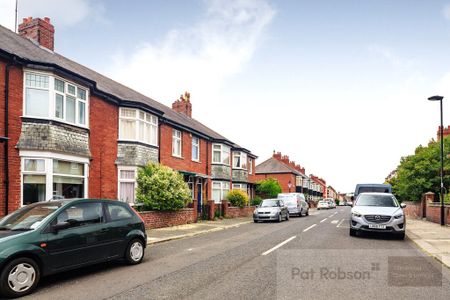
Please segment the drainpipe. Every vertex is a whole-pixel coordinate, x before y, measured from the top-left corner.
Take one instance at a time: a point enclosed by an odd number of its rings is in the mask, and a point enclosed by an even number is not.
[[[5,138],[4,145],[4,172],[5,176],[4,180],[5,186],[5,215],[9,214],[8,213],[8,208],[9,186],[9,171],[8,156],[9,158],[8,149],[8,142],[9,126],[8,124],[9,120],[8,116],[9,110],[9,70],[13,63],[8,63],[5,68],[5,83],[4,81],[5,87],[4,94],[5,100],[4,119],[5,125],[4,134]]]
[[[209,142],[210,141],[206,140],[206,174],[209,178],[210,175],[209,172],[209,168],[211,161],[210,163],[209,156],[209,151],[210,147]],[[206,180],[206,201],[210,200],[209,199],[209,190],[208,177]]]

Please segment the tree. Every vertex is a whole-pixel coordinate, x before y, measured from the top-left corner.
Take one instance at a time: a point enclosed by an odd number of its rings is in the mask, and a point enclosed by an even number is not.
[[[404,201],[419,201],[424,193],[431,191],[438,194],[440,193],[440,143],[433,140],[426,147],[422,146],[417,147],[413,155],[402,157],[398,167],[396,176],[387,181],[393,186],[393,191],[399,200]],[[445,154],[445,149],[450,149],[450,138],[444,138],[444,187],[450,186],[450,176],[446,174],[445,170],[450,170],[450,163]]]
[[[142,203],[145,210],[153,210],[172,211],[184,208],[188,203],[192,201],[191,197],[191,193],[181,174],[166,166],[151,163],[140,169],[138,173],[137,184],[137,194],[136,198],[138,203]]]
[[[264,199],[272,198],[276,198],[279,193],[281,193],[282,190],[278,180],[272,178],[268,178],[257,182],[256,192]]]
[[[232,206],[237,206],[241,208],[242,208],[248,204],[249,200],[248,196],[244,191],[240,190],[232,190],[227,194],[226,199],[227,200],[231,203]]]

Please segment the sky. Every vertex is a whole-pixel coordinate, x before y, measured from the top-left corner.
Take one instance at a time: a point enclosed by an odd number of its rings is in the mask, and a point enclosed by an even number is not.
[[[450,125],[450,0],[376,0],[322,0],[318,1],[258,0],[137,0],[131,1],[109,0],[18,0],[19,24],[23,17],[49,17],[55,28],[55,51],[116,80],[168,106],[186,91],[190,91],[194,118],[259,156],[257,163],[267,160],[275,150],[283,153],[306,169],[306,173],[320,176],[339,192],[352,192],[357,183],[381,183],[388,174],[397,167],[402,156],[411,155],[419,144],[426,145],[431,138],[435,138],[440,121],[438,103],[426,100],[433,95],[444,95],[444,126]],[[0,0],[0,24],[14,30],[15,0]]]

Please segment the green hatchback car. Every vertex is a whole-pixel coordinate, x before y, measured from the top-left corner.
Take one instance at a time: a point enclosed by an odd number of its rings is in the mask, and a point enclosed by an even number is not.
[[[116,200],[96,199],[71,199],[67,200],[48,201],[31,204],[20,209],[0,220],[0,294],[10,298],[19,297],[30,293],[37,287],[40,277],[97,263],[124,258],[128,264],[138,264],[143,260],[147,239],[144,222],[136,212],[127,204]]]

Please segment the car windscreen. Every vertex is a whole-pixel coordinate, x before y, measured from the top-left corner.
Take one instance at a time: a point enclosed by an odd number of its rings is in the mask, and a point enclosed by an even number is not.
[[[30,230],[35,228],[39,225],[41,221],[54,212],[61,206],[61,203],[47,203],[43,204],[26,206],[15,212],[7,216],[0,220],[0,230]]]
[[[360,187],[358,190],[358,192],[359,194],[364,193],[390,193],[390,190],[386,187],[378,187],[375,186],[371,187]]]
[[[263,200],[261,204],[261,207],[277,207],[278,205],[278,201],[276,200]]]
[[[368,206],[389,207],[398,207],[398,203],[396,199],[391,195],[379,195],[365,194],[361,194],[358,198],[355,205],[358,206]]]

